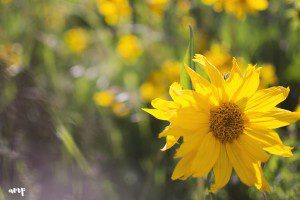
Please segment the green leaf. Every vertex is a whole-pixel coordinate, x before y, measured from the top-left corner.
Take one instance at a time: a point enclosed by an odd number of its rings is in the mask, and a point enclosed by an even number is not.
[[[192,60],[195,53],[194,50],[194,42],[193,31],[190,25],[189,27],[190,36],[189,40],[189,44],[184,58],[182,67],[180,75],[180,83],[184,90],[185,89],[192,89],[192,87],[190,79],[188,74],[185,69],[184,65],[186,64],[187,65],[194,70],[195,70],[195,64]]]
[[[89,173],[91,172],[91,169],[88,163],[80,150],[76,144],[72,136],[68,130],[62,125],[60,125],[57,130],[57,135],[61,140],[64,146],[68,152],[76,161],[81,169],[86,172]]]

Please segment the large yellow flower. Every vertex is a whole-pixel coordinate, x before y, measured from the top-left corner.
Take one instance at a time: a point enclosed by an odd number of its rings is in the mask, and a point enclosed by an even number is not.
[[[249,186],[254,186],[261,191],[270,190],[267,182],[263,175],[261,164],[269,159],[270,154],[286,157],[292,157],[291,147],[284,145],[274,129],[288,125],[294,122],[300,118],[300,113],[285,110],[276,107],[279,103],[285,100],[289,92],[289,88],[279,87],[273,87],[266,89],[258,90],[259,83],[260,69],[250,65],[243,74],[234,58],[230,76],[225,80],[219,70],[214,66],[202,55],[196,55],[194,61],[199,63],[209,76],[210,82],[186,66],[186,69],[191,79],[194,90],[185,90],[177,83],[172,84],[169,91],[173,101],[168,101],[160,99],[155,99],[151,102],[154,109],[143,109],[160,120],[168,120],[170,124],[158,137],[166,137],[166,144],[162,151],[171,148],[182,137],[183,141],[176,153],[175,158],[181,158],[172,175],[172,180],[179,179],[185,180],[189,177],[201,177],[207,175],[213,168],[214,182],[210,191],[214,191],[226,185],[230,178],[233,168],[243,183]]]

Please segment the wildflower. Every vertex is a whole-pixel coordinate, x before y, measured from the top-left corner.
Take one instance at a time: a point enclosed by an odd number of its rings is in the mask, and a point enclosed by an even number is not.
[[[178,0],[176,4],[177,4],[177,6],[180,12],[186,13],[191,9],[191,5],[192,6],[190,1],[186,0]]]
[[[182,143],[176,152],[175,158],[181,158],[172,175],[172,180],[179,179],[185,180],[189,177],[201,177],[207,175],[212,169],[214,174],[214,183],[210,189],[211,192],[221,188],[226,185],[230,178],[233,168],[243,183],[249,186],[255,186],[259,191],[270,190],[269,186],[263,175],[261,164],[267,161],[272,154],[284,157],[292,157],[292,147],[285,146],[277,134],[273,129],[286,126],[300,119],[300,113],[285,110],[276,107],[279,103],[285,100],[289,92],[289,88],[279,87],[273,87],[266,89],[258,90],[260,80],[259,78],[261,69],[250,65],[243,74],[234,58],[230,76],[226,80],[217,68],[210,63],[204,56],[197,54],[194,61],[199,63],[209,77],[210,82],[186,66],[187,71],[191,79],[194,90],[185,90],[177,83],[172,84],[169,91],[172,101],[168,101],[156,98],[152,102],[153,109],[142,109],[159,119],[169,121],[170,124],[158,137],[166,137],[166,146],[161,150],[167,150],[177,143],[179,138],[183,138]]]
[[[265,64],[260,67],[262,67],[261,71],[261,75],[260,88],[265,88],[271,85],[273,85],[277,83],[278,81],[276,74],[275,67],[271,64]]]
[[[12,0],[0,0],[1,3],[4,4],[10,4],[14,1]]]
[[[230,13],[236,16],[237,18],[242,19],[245,17],[246,13],[255,13],[258,11],[266,10],[268,7],[268,1],[266,0],[255,0],[257,1],[249,0],[202,0],[204,4],[209,5],[213,5],[215,10],[218,12],[224,10],[228,13]]]
[[[220,44],[215,43],[211,46],[210,50],[205,52],[204,54],[211,63],[218,68],[219,71],[224,75],[225,75],[230,71],[231,67],[231,63],[232,57],[228,50],[225,46]]]
[[[121,37],[118,43],[117,50],[117,51],[121,57],[127,61],[132,62],[134,61],[141,55],[142,51],[142,47],[137,37],[133,35],[126,35]]]
[[[4,66],[7,67],[7,68],[12,66],[15,65],[19,66],[21,64],[21,60],[22,48],[20,44],[16,43],[14,44],[4,44],[0,45],[0,63],[3,63]]]
[[[151,11],[155,14],[159,16],[161,16],[164,12],[169,2],[169,0],[148,0],[147,3]]]
[[[157,70],[152,73],[151,73],[146,82],[145,82],[141,85],[140,90],[141,96],[144,101],[150,101],[153,99],[158,97],[163,98],[167,97],[168,89],[170,84],[175,81],[178,81],[180,76],[181,63],[176,61],[171,60],[167,60],[162,64],[161,69]]]
[[[118,24],[123,20],[129,18],[127,17],[131,16],[132,11],[130,6],[128,0],[98,0],[96,1],[99,13],[103,15],[104,17],[105,22],[110,25],[114,26]]]
[[[74,28],[67,31],[64,36],[64,39],[69,48],[72,52],[80,54],[81,53],[87,48],[88,38],[88,36],[87,31],[81,28]]]
[[[96,93],[94,96],[94,100],[96,104],[104,107],[108,107],[112,105],[114,101],[114,94],[112,92],[108,91],[103,91]]]
[[[116,116],[120,117],[124,117],[128,115],[130,111],[130,110],[126,105],[126,104],[122,102],[118,102],[114,104],[113,103],[112,110]]]
[[[108,108],[118,117],[123,117],[127,116],[130,112],[130,108],[128,104],[124,101],[126,101],[128,97],[126,93],[120,93],[120,91],[119,90],[115,88],[116,89],[111,89],[105,90],[98,92],[94,95],[94,102],[98,105],[103,107]]]
[[[192,27],[196,27],[196,22],[194,18],[190,16],[186,15],[187,16],[183,16],[181,20],[181,24],[182,28],[190,26]]]

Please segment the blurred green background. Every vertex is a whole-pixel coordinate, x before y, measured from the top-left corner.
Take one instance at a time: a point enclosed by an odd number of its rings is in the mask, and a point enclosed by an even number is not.
[[[245,12],[243,16],[221,10],[208,4],[209,0],[150,0],[144,1],[128,0],[0,0],[0,187],[0,199],[18,199],[21,195],[8,193],[8,189],[14,187],[26,187],[25,199],[36,200],[81,199],[142,199],[202,199],[204,190],[199,186],[206,184],[204,180],[172,181],[170,178],[177,161],[173,161],[174,149],[164,152],[160,151],[165,142],[156,137],[166,124],[142,112],[140,108],[149,106],[150,100],[157,97],[168,98],[168,89],[171,83],[179,80],[180,70],[189,39],[188,25],[194,29],[196,52],[204,54],[224,73],[228,71],[233,56],[237,58],[241,67],[246,67],[250,63],[263,67],[261,88],[274,85],[290,86],[291,92],[288,98],[280,107],[290,110],[296,110],[299,102],[300,89],[300,2],[296,0],[270,0],[268,8],[261,11]],[[264,167],[264,173],[271,186],[271,193],[264,198],[273,199],[300,199],[300,152],[299,123],[278,131],[285,143],[295,147],[293,158],[285,159],[272,156],[270,160]],[[263,195],[254,188],[247,188],[234,173],[228,185],[213,195],[214,199],[262,199]]]

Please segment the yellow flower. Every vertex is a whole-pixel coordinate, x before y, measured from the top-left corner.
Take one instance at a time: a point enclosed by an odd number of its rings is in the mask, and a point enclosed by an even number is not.
[[[207,5],[213,5],[215,11],[220,12],[222,11],[223,7],[223,5],[226,0],[202,0],[203,3]]]
[[[132,11],[130,6],[128,0],[98,0],[96,1],[99,13],[103,15],[106,23],[110,25],[116,25],[122,21],[122,20],[126,19],[130,16],[131,16]]]
[[[254,13],[258,11],[266,10],[268,7],[268,1],[266,0],[218,0],[202,0],[204,4],[209,5],[213,5],[215,10],[218,12],[222,11],[223,9],[228,13],[230,13],[241,19],[245,17],[246,13]]]
[[[275,67],[271,64],[265,64],[260,67],[262,67],[261,72],[261,77],[260,88],[265,88],[271,85],[273,85],[277,83],[278,81],[276,74]]]
[[[141,55],[142,51],[142,47],[137,37],[133,35],[126,35],[121,37],[118,43],[117,50],[117,51],[121,57],[127,61],[132,62],[134,61]]]
[[[119,117],[124,117],[128,115],[130,111],[130,110],[126,105],[125,103],[119,102],[117,103],[116,103],[112,106],[112,110],[116,116],[117,115]]]
[[[16,44],[4,44],[0,45],[0,65],[2,62],[5,67],[10,67],[14,65],[16,66],[20,66],[21,64],[21,60],[22,48],[20,44],[14,43]]]
[[[12,0],[1,0],[0,2],[3,4],[10,4],[14,1]]]
[[[157,91],[153,83],[149,82],[147,82],[143,83],[140,87],[140,91],[142,99],[145,100],[149,101],[152,100],[157,93]]]
[[[229,180],[234,169],[242,182],[249,186],[255,186],[259,191],[270,190],[269,186],[263,175],[261,163],[267,162],[271,154],[286,157],[292,157],[292,147],[285,146],[274,129],[288,125],[300,119],[300,113],[293,112],[275,107],[281,102],[285,100],[289,93],[289,88],[279,87],[273,87],[266,89],[258,90],[260,78],[259,79],[261,69],[250,65],[243,74],[234,58],[230,76],[225,80],[220,71],[207,60],[204,56],[197,54],[194,61],[199,63],[209,77],[210,82],[186,66],[187,71],[191,79],[194,90],[183,90],[178,83],[173,83],[169,91],[172,101],[168,101],[160,99],[155,99],[151,102],[154,109],[142,109],[159,119],[169,121],[170,124],[158,137],[166,137],[166,145],[162,150],[168,149],[177,143],[179,138],[183,138],[182,143],[176,152],[175,157],[180,159],[172,175],[172,180],[179,179],[185,180],[189,177],[201,177],[207,175],[212,169],[214,174],[214,183],[209,191],[214,191],[226,185]]]
[[[151,73],[146,82],[145,82],[141,85],[140,90],[141,96],[144,101],[150,101],[153,99],[158,97],[163,98],[167,96],[168,89],[170,84],[175,81],[179,81],[181,67],[181,63],[176,61],[171,60],[167,60],[162,64],[161,69],[158,70]]]
[[[102,91],[95,94],[94,97],[94,102],[98,105],[105,107],[107,107],[111,106],[114,102],[114,94],[111,92],[107,90],[106,91]]]
[[[230,71],[231,67],[231,63],[232,57],[228,49],[224,46],[220,44],[215,44],[217,43],[213,44],[212,45],[209,51],[205,52],[204,54],[211,63],[218,68],[220,72],[224,75],[225,75]]]
[[[169,2],[169,0],[148,0],[147,3],[151,11],[156,14],[161,16],[165,10]]]
[[[64,39],[70,50],[74,52],[79,54],[83,52],[86,49],[88,41],[88,36],[87,31],[81,28],[74,28],[67,31],[64,36]]]
[[[190,16],[186,15],[185,17],[184,15],[181,19],[181,25],[183,29],[184,29],[189,26],[194,27],[196,27],[196,22],[194,18]]]
[[[183,12],[187,12],[191,9],[191,5],[192,6],[190,1],[186,0],[178,0],[177,2],[177,6],[179,10],[179,11]]]

